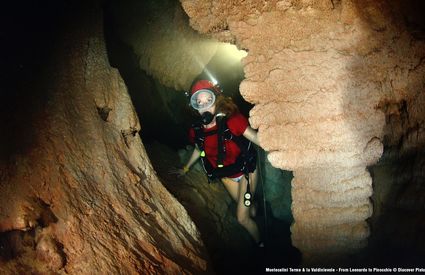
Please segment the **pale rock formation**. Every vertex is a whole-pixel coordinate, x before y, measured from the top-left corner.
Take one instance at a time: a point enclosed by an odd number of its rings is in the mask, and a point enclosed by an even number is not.
[[[168,192],[159,181],[146,154],[138,133],[140,126],[124,84],[117,71],[109,66],[103,37],[101,12],[100,6],[87,3],[74,10],[56,46],[56,51],[46,67],[44,76],[47,80],[41,88],[48,90],[47,102],[43,111],[30,119],[35,129],[33,146],[24,154],[16,154],[9,163],[2,158],[0,165],[0,226],[1,238],[0,273],[5,274],[31,273],[112,274],[170,273],[174,274],[201,273],[207,271],[207,259],[199,233],[183,207]]]
[[[176,90],[187,90],[196,76],[200,74],[217,51],[219,47],[226,47],[226,43],[218,43],[217,40],[201,36],[197,33],[188,25],[187,17],[178,2],[170,0],[155,1],[151,0],[142,2],[138,1],[116,2],[111,3],[111,11],[114,16],[116,32],[123,41],[132,48],[139,60],[140,68],[160,81],[163,85],[174,88]]]
[[[246,79],[240,85],[240,92],[247,101],[257,104],[251,112],[250,122],[259,132],[260,143],[269,153],[268,158],[275,167],[294,171],[292,190],[293,203],[292,208],[295,221],[292,226],[292,238],[294,245],[302,251],[305,265],[330,263],[340,261],[333,256],[343,257],[366,245],[369,229],[365,220],[372,215],[372,205],[369,200],[372,193],[372,181],[366,167],[375,163],[382,155],[385,117],[382,107],[388,101],[396,103],[407,97],[413,104],[408,107],[417,121],[424,117],[424,108],[420,108],[412,99],[420,99],[423,103],[424,67],[424,43],[414,39],[406,28],[403,19],[397,12],[402,5],[398,2],[371,1],[243,1],[181,0],[182,6],[189,16],[191,26],[198,31],[226,41],[231,41],[248,52],[248,56],[243,60]],[[418,127],[408,139],[412,139],[414,145],[419,139],[423,140],[423,128]]]

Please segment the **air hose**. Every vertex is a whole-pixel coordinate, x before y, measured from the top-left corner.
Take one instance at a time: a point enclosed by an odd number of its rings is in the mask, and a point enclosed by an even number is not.
[[[268,243],[267,236],[267,215],[266,200],[264,184],[263,179],[263,175],[261,167],[262,166],[260,162],[263,150],[262,149],[258,149],[257,151],[259,163],[258,161],[258,177],[260,178],[261,186],[263,201],[264,220],[264,243],[266,248],[267,246],[267,241]]]

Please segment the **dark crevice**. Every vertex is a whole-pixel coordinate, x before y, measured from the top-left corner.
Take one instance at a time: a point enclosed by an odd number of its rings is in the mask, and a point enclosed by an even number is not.
[[[112,112],[112,109],[106,106],[102,107],[97,107],[97,110],[99,115],[103,121],[107,122],[108,121],[108,117],[111,110]]]
[[[129,128],[131,129],[121,130],[121,133],[124,140],[124,142],[128,148],[130,147],[131,143],[132,143],[134,138],[138,132],[138,130],[134,128]]]
[[[0,48],[2,55],[0,70],[0,80],[2,84],[0,91],[0,127],[2,131],[0,138],[0,161],[8,161],[18,155],[26,155],[37,143],[36,135],[38,120],[43,113],[46,102],[49,97],[49,91],[43,88],[49,82],[49,78],[45,76],[46,60],[50,59],[55,47],[57,38],[63,22],[63,16],[66,12],[68,4],[60,1],[47,0],[39,3],[32,1],[10,1],[3,3],[0,12]]]
[[[65,267],[67,265],[68,261],[67,256],[65,252],[65,249],[63,244],[57,240],[55,240],[55,244],[58,249],[57,251],[59,255],[62,260],[62,267]]]
[[[57,218],[54,214],[51,209],[50,205],[41,200],[38,200],[38,203],[41,209],[41,211],[38,218],[36,220],[38,225],[43,228],[48,227],[50,224],[55,223],[59,220]]]
[[[34,234],[35,230],[34,229],[29,231],[13,230],[0,233],[0,262],[4,261],[5,262],[12,260],[21,256],[25,251],[25,249],[29,249],[34,250],[35,246]]]
[[[165,87],[151,77],[138,66],[137,57],[129,46],[119,40],[113,29],[113,25],[106,11],[105,18],[105,36],[109,59],[111,66],[116,67],[119,71],[121,76],[124,80],[136,111],[141,125],[140,135],[145,145],[155,141],[168,144],[174,148],[182,148],[187,144],[186,133],[183,129],[189,126],[186,121],[190,121],[193,114],[187,111],[185,112],[173,113],[178,109],[184,109],[186,105],[186,100],[183,95],[183,92],[178,92]]]

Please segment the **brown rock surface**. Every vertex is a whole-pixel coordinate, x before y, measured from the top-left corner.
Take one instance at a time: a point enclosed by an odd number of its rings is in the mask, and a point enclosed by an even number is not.
[[[40,88],[48,91],[47,102],[44,109],[28,119],[34,131],[29,133],[34,139],[25,154],[16,154],[8,158],[1,158],[0,169],[0,274],[36,273],[104,274],[117,273],[133,274],[148,273],[171,273],[176,274],[205,272],[207,268],[206,256],[199,233],[183,207],[168,192],[159,181],[146,154],[138,133],[140,126],[124,84],[117,71],[109,66],[104,43],[99,5],[84,4],[74,9],[56,45],[55,51],[48,65],[44,67],[46,83]]]
[[[367,1],[360,2],[350,1],[236,1],[182,0],[182,5],[189,16],[192,27],[219,39],[230,32],[236,44],[249,52],[243,61],[246,80],[241,83],[240,90],[245,99],[256,104],[251,113],[250,121],[259,131],[260,144],[269,152],[268,158],[275,167],[294,171],[293,188],[293,212],[295,221],[292,227],[292,241],[303,252],[305,264],[322,263],[326,261],[338,261],[330,256],[349,254],[366,245],[369,230],[365,220],[372,215],[372,205],[369,201],[372,191],[372,180],[365,167],[376,162],[383,152],[383,137],[401,140],[405,128],[396,123],[384,128],[386,121],[382,105],[389,109],[393,106],[396,120],[399,103],[407,98],[408,113],[413,115],[408,122],[412,133],[406,136],[405,147],[417,148],[423,141],[423,107],[424,65],[423,61],[425,56],[423,40],[417,39],[407,27],[402,15],[403,2]],[[388,136],[388,131],[399,132]]]
[[[264,263],[256,257],[251,238],[247,232],[239,225],[236,219],[236,206],[221,182],[217,181],[209,183],[201,165],[196,165],[183,177],[177,177],[168,172],[173,167],[179,167],[189,158],[193,149],[185,150],[183,149],[179,151],[180,157],[183,161],[177,156],[177,152],[172,150],[161,144],[155,143],[146,146],[147,151],[156,170],[161,180],[165,186],[182,204],[187,209],[188,213],[199,229],[203,241],[211,259],[211,263],[214,271],[218,274],[227,274],[237,272],[254,272],[255,268],[264,269]]]

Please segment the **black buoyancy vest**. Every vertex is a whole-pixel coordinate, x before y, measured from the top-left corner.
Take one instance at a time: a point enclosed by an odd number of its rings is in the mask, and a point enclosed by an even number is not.
[[[243,136],[237,136],[232,133],[228,127],[226,118],[223,116],[217,116],[217,129],[205,133],[201,123],[192,125],[195,135],[195,142],[201,152],[201,159],[206,173],[209,179],[213,179],[227,177],[242,172],[245,174],[252,173],[256,168],[256,152],[252,143]],[[206,136],[209,136],[217,134],[218,147],[217,166],[215,169],[206,156],[204,149],[204,144]],[[223,164],[226,152],[225,143],[226,140],[233,140],[239,148],[241,152],[233,164],[225,166]]]

